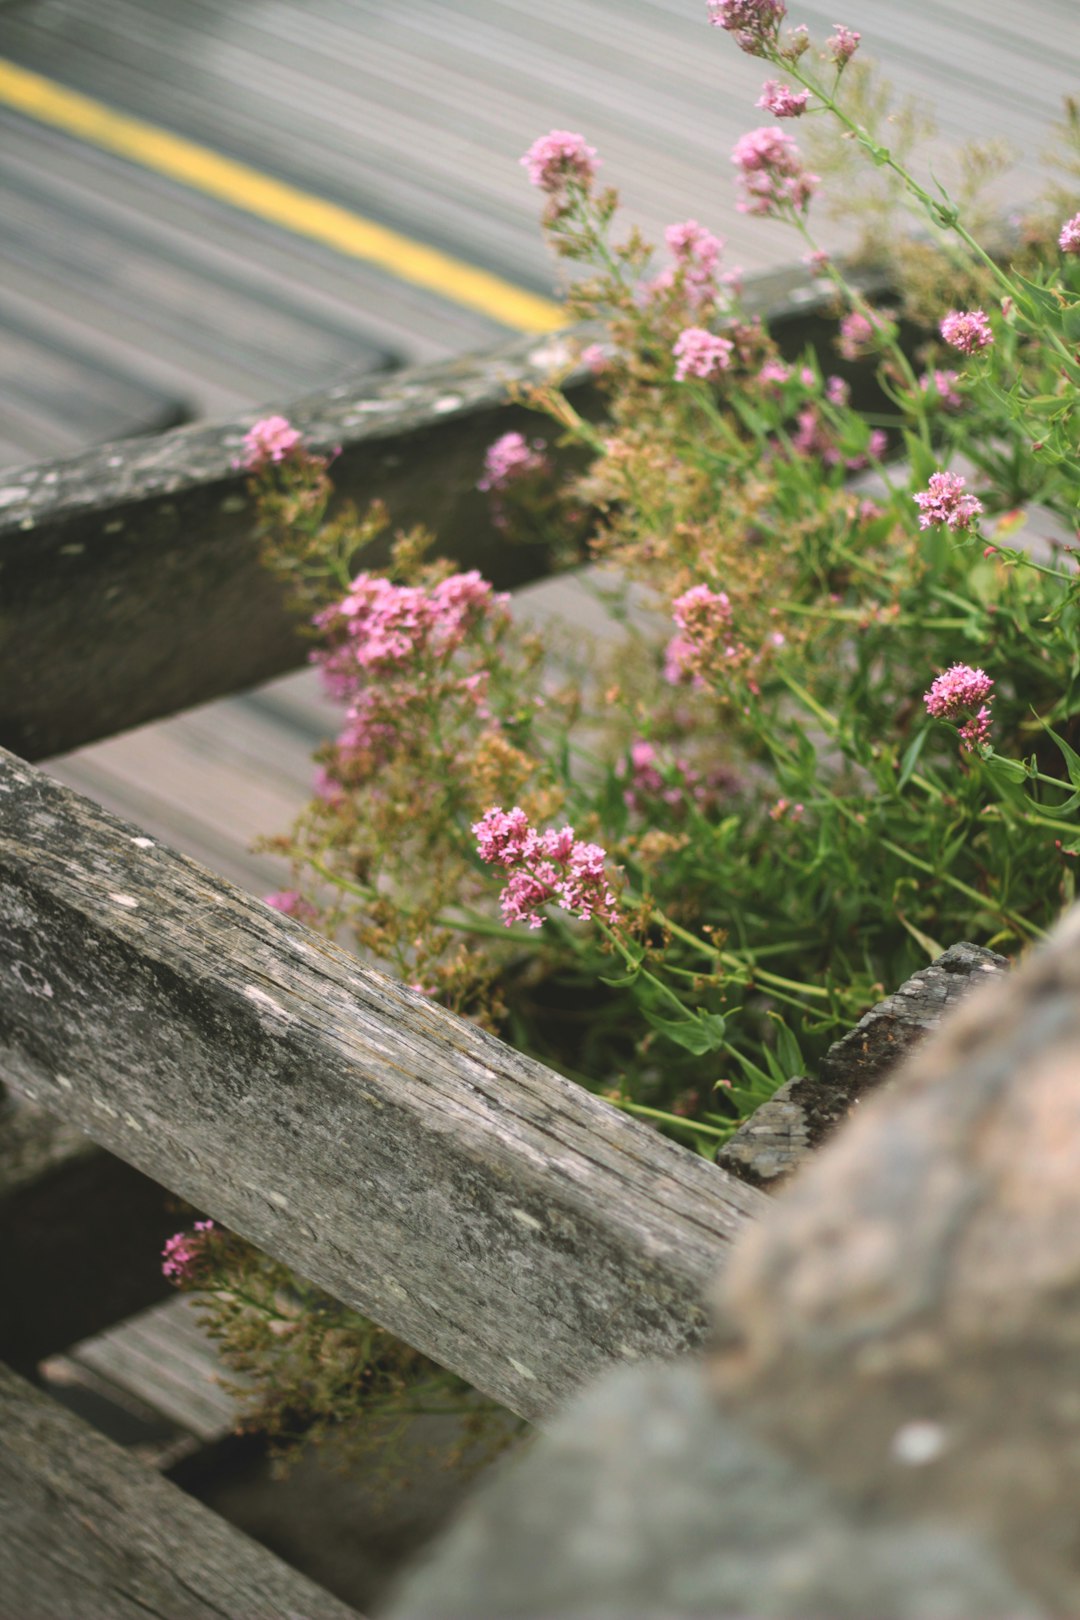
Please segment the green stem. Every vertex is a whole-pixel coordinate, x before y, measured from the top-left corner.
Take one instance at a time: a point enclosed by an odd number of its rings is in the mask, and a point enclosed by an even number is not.
[[[662,1122],[672,1127],[679,1127],[709,1137],[723,1139],[730,1135],[730,1131],[723,1130],[651,1107],[634,1103],[625,1099],[609,1097],[605,1099],[618,1109],[634,1115]]]

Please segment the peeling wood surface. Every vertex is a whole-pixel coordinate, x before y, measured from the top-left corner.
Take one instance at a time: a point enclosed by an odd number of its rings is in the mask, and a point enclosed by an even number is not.
[[[702,1342],[707,1321],[701,1296],[735,1236],[767,1200],[706,1162],[269,909],[5,754],[0,785],[0,1075],[156,1179],[532,1420],[607,1362],[680,1352]]]
[[[329,1595],[171,1484],[142,1467],[117,1446],[0,1365],[0,1597],[1,1620],[203,1620],[358,1620],[356,1612]]]

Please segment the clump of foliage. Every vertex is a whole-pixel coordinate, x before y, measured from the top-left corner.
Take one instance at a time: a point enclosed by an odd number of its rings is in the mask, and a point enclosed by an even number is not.
[[[636,232],[617,236],[617,194],[598,185],[599,157],[580,135],[553,130],[525,158],[554,251],[574,266],[568,311],[604,325],[605,338],[581,352],[603,401],[600,419],[585,420],[555,377],[528,396],[574,467],[560,482],[547,438],[505,434],[477,474],[505,535],[556,534],[559,559],[603,564],[610,634],[570,671],[480,576],[431,559],[429,535],[399,534],[385,567],[370,562],[386,513],[332,512],[329,464],[279,418],[255,427],[247,445],[268,563],[291,582],[318,635],[317,660],[346,713],[340,737],[322,753],[317,796],[282,847],[294,862],[293,886],[270,902],[355,947],[425,995],[486,1026],[708,1157],[779,1083],[807,1069],[883,993],[959,938],[1015,954],[1042,935],[1073,896],[1080,843],[1080,575],[1077,571],[1080,214],[1028,232],[1011,268],[983,249],[944,190],[922,184],[876,134],[881,108],[849,67],[860,37],[840,26],[820,50],[786,20],[782,0],[711,0],[712,21],[775,71],[759,102],[776,122],[748,132],[734,149],[741,208],[791,227],[837,298],[836,356],[785,358],[722,267],[722,243],[696,220],[670,226],[661,263]],[[918,268],[918,313],[933,316],[914,355],[895,310],[871,306],[815,243],[810,222],[819,185],[788,128],[801,116],[829,119],[919,215],[926,237],[904,262]],[[307,1417],[376,1399],[385,1349],[368,1323],[337,1327],[305,1297],[287,1331],[259,1328],[252,1363],[269,1366],[291,1334],[302,1368],[347,1342],[360,1382],[341,1395],[331,1373],[284,1375],[283,1388],[311,1388]],[[871,416],[851,408],[850,379],[872,365],[882,403]],[[219,1317],[226,1342],[243,1346],[244,1302]],[[405,1351],[390,1376],[396,1399],[415,1376]],[[229,1296],[229,1262],[202,1288]]]

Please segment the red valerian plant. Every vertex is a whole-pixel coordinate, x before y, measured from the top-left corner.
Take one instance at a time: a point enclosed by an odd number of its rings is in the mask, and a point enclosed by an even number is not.
[[[860,119],[850,65],[861,39],[841,23],[817,50],[780,0],[711,0],[710,21],[774,70],[759,99],[774,118],[828,119],[898,185],[949,252],[947,286],[914,349],[897,313],[868,304],[812,235],[819,185],[785,128],[751,129],[734,150],[742,207],[786,223],[834,292],[839,376],[815,353],[782,353],[762,321],[746,312],[720,238],[695,218],[669,225],[659,263],[636,232],[616,238],[617,194],[597,187],[599,157],[581,134],[555,129],[523,158],[554,251],[576,267],[567,312],[596,321],[579,354],[602,402],[587,420],[555,377],[526,400],[555,430],[500,435],[475,473],[504,541],[544,536],[558,565],[601,564],[608,642],[549,646],[479,574],[431,560],[432,537],[413,531],[376,554],[388,514],[332,513],[329,464],[278,418],[254,426],[247,449],[268,563],[288,581],[318,640],[312,657],[344,712],[339,737],[321,753],[316,797],[281,848],[294,874],[272,904],[354,945],[417,990],[494,1031],[708,1157],[777,1085],[808,1070],[883,992],[959,938],[1018,954],[1073,900],[1080,838],[1080,583],[1077,565],[1080,213],[1028,234],[1023,260],[1009,269],[983,251],[944,192],[924,187]],[[857,367],[878,386],[868,415],[851,405]]]

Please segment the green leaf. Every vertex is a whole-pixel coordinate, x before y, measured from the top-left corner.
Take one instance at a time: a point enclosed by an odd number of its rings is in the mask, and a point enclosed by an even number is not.
[[[725,1020],[718,1015],[704,1013],[681,1020],[666,1019],[645,1009],[645,1016],[649,1025],[674,1043],[697,1056],[722,1048],[724,1042]]]
[[[768,1014],[775,1024],[776,1036],[776,1055],[783,1072],[784,1081],[805,1073],[805,1063],[798,1041],[781,1016],[773,1011]]]
[[[991,778],[1001,800],[1024,812],[1031,807],[1029,798],[1022,785],[1027,779],[1027,771],[1022,763],[993,753],[983,761],[983,768]]]
[[[597,975],[600,982],[611,987],[623,987],[634,982],[637,978],[640,970],[636,967],[634,970],[622,977],[609,977],[602,975]]]
[[[897,781],[897,793],[902,792],[913,774],[930,732],[930,727],[923,727],[913,738],[904,753]]]
[[[1080,789],[1080,756],[1060,735],[1046,724],[1045,729],[1055,742],[1062,754],[1071,785],[1075,789]]]

